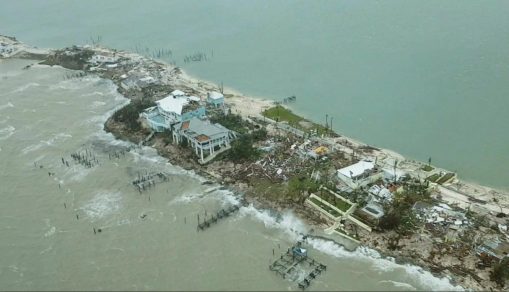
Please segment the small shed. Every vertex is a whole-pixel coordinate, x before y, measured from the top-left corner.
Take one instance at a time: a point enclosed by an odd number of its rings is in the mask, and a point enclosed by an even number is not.
[[[207,98],[207,102],[215,106],[215,107],[222,106],[224,103],[224,95],[218,92],[212,91],[213,92],[209,92]]]

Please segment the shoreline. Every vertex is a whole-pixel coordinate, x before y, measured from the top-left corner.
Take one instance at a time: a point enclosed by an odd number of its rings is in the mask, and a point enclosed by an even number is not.
[[[237,191],[244,193],[247,201],[255,206],[278,210],[291,209],[313,227],[324,228],[326,222],[308,207],[295,201],[274,201],[264,196],[260,196],[247,182],[235,177],[233,174],[225,175],[224,169],[233,173],[240,167],[233,163],[226,161],[214,161],[204,166],[197,163],[195,158],[189,149],[183,149],[172,144],[167,144],[162,137],[156,136],[151,141],[151,146],[157,150],[158,154],[167,159],[173,164],[178,165],[186,169],[194,169],[196,173],[207,178],[232,187]],[[456,282],[466,288],[477,289],[497,289],[490,280],[490,285],[483,286],[473,275],[467,273],[453,272],[449,269],[436,266],[436,262],[454,262],[454,256],[444,257],[439,260],[433,258],[429,261],[414,256],[419,255],[415,250],[391,250],[386,247],[395,235],[388,232],[379,233],[373,233],[363,244],[378,251],[385,257],[391,257],[402,263],[410,262],[440,276],[452,276]],[[255,118],[264,119],[260,112],[275,105],[273,101],[246,96],[232,88],[225,88],[225,103],[231,106],[232,111],[248,119]],[[463,185],[458,185],[458,191],[471,192],[475,190],[482,194],[481,198],[490,204],[488,210],[493,211],[498,208],[504,213],[509,213],[509,195],[503,191],[458,180]],[[202,95],[218,86],[208,81],[200,80],[178,69],[179,73],[173,74],[169,73],[168,81],[171,86]],[[367,154],[360,151],[362,156],[379,158],[380,162],[389,165],[395,160],[400,160],[400,168],[411,171],[417,171],[427,164],[414,160],[408,160],[398,153],[387,149],[376,148]],[[113,134],[117,139],[126,140],[137,143],[148,135],[146,130],[132,133],[121,124],[114,121],[110,116],[104,126],[104,130]],[[340,135],[339,137],[331,137],[328,141],[346,154],[357,151],[368,145],[354,139]],[[130,58],[138,58],[141,63],[147,62],[164,68],[166,72],[173,72],[176,67],[131,53],[93,46],[92,50],[114,52]],[[131,100],[136,98],[123,91],[114,75],[109,78],[97,71],[99,77],[112,80],[120,94]],[[463,205],[469,202],[468,195],[462,198],[451,195],[450,201]],[[418,239],[410,237],[397,240],[401,246],[409,245]],[[15,55],[8,57],[19,58],[18,53],[29,47],[23,44]],[[447,171],[433,165],[435,171]],[[56,51],[45,51],[48,56]],[[455,186],[455,182],[443,187]],[[35,56],[27,54],[30,58]],[[492,201],[497,198],[497,202]]]

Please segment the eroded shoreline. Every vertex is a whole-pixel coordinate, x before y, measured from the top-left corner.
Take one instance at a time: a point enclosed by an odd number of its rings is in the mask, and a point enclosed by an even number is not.
[[[454,253],[453,247],[437,244],[429,238],[422,238],[421,233],[404,238],[392,232],[373,232],[370,237],[363,238],[363,244],[379,251],[385,256],[393,257],[400,263],[411,263],[424,267],[438,276],[447,275],[453,277],[454,281],[464,287],[476,290],[498,288],[494,282],[489,281],[489,274],[485,271],[480,271],[475,268],[476,261],[475,254],[469,254],[461,257]],[[266,194],[260,194],[260,188],[250,185],[251,181],[237,174],[242,170],[247,169],[252,163],[235,163],[228,161],[218,160],[204,166],[199,164],[191,151],[168,142],[161,135],[156,135],[150,142],[150,146],[154,147],[160,155],[168,159],[172,164],[181,166],[185,169],[193,169],[196,173],[230,187],[245,194],[246,200],[257,207],[277,210],[292,209],[309,223],[319,228],[327,227],[326,221],[311,210],[303,205],[301,200],[275,200]],[[113,54],[118,54],[127,59],[134,60],[143,68],[154,70],[165,76],[168,89],[181,89],[191,94],[204,95],[209,91],[217,89],[217,86],[209,82],[197,80],[188,76],[178,68],[127,52],[119,52],[105,48],[95,47],[89,49],[95,52],[107,52]],[[27,50],[27,54],[15,54],[11,57],[41,58],[45,56],[45,63],[49,65],[60,65],[66,68],[88,72],[113,81],[120,94],[133,101],[149,93],[152,98],[163,97],[168,91],[156,92],[139,92],[124,90],[120,85],[119,73],[114,70],[90,71],[90,67],[77,68],[75,63],[71,65],[61,58],[56,58],[58,51],[50,51],[34,55],[23,44],[19,51]],[[243,96],[237,92],[227,89],[225,93],[226,101],[236,113],[247,119],[259,118],[262,110],[271,106],[270,101],[263,101]],[[148,130],[131,131],[124,125],[115,121],[111,116],[105,124],[105,130],[112,133],[116,138],[138,143],[148,135]],[[508,213],[507,195],[501,192],[490,193],[492,189],[479,195],[486,202],[495,203],[494,208],[500,208],[502,213]],[[389,150],[377,149],[366,154],[385,159],[400,159],[402,164],[419,168],[425,163],[407,161],[400,155]],[[332,139],[344,153],[361,149],[363,143],[340,136]],[[464,189],[469,190],[478,188],[486,190],[482,187],[464,183]],[[422,253],[421,246],[432,244],[431,252]],[[468,196],[465,198],[456,198],[459,203],[468,204]],[[394,242],[396,237],[398,249],[389,248]]]

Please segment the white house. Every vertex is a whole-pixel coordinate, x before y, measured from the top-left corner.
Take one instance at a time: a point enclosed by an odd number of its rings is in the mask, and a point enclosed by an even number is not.
[[[231,140],[235,138],[235,133],[219,124],[213,124],[209,121],[205,121],[195,117],[194,117],[189,120],[174,125],[172,133],[174,143],[180,143],[184,138],[188,143],[194,149],[196,154],[200,157],[200,162],[205,162],[205,157],[209,155],[213,157],[215,153],[225,149],[229,149]]]
[[[213,92],[209,92],[207,98],[207,102],[214,105],[216,107],[220,106],[224,104],[224,95],[218,92],[212,91]]]
[[[347,185],[353,189],[361,187],[374,182],[382,177],[383,173],[380,171],[378,169],[372,161],[362,160],[357,163],[344,168],[338,170],[338,178],[342,181]]]
[[[206,114],[205,109],[200,103],[195,100],[197,99],[186,96],[182,91],[174,91],[168,96],[160,100],[156,101],[157,106],[146,109],[141,115],[146,118],[147,121],[152,129],[157,132],[161,132],[167,129],[171,129],[171,125],[192,119],[193,117],[204,118]]]

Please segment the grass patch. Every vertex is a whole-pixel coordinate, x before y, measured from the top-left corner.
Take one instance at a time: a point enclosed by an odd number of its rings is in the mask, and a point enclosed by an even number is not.
[[[220,114],[220,115],[211,116],[209,117],[211,122],[214,123],[218,123],[225,127],[238,133],[243,134],[247,133],[249,130],[249,123],[243,120],[241,116],[240,115],[232,114],[224,115]]]
[[[344,212],[345,212],[350,209],[352,205],[342,199],[336,197],[336,196],[329,193],[324,193],[319,196],[319,197],[326,201],[340,210]]]
[[[280,105],[277,105],[277,106],[270,108],[266,110],[262,113],[265,117],[281,122],[285,121],[292,125],[296,126],[299,122],[304,120],[305,119],[295,114],[289,110]]]
[[[437,174],[434,174],[426,178],[426,180],[430,181],[431,182],[438,182],[436,181],[440,178],[440,174],[436,173]]]
[[[427,172],[432,171],[434,168],[428,165],[424,165],[421,169]]]
[[[438,184],[442,184],[446,182],[452,178],[454,177],[454,173],[448,173],[446,174],[440,178],[437,182]]]
[[[338,217],[342,215],[341,214],[335,210],[331,208],[330,207],[319,200],[315,198],[310,198],[310,200],[318,206],[325,210],[326,211],[334,217]]]
[[[256,195],[272,201],[280,201],[288,198],[283,195],[287,193],[287,188],[285,184],[276,184],[265,178],[262,177],[258,178],[250,178],[250,182],[254,192]],[[292,197],[289,198],[292,199]]]
[[[310,121],[302,117],[295,114],[291,111],[280,105],[277,105],[266,110],[262,112],[262,115],[275,121],[280,122],[287,122],[290,126],[308,133],[313,130],[318,135],[327,134],[331,134],[331,130],[319,124]],[[307,126],[302,125],[307,123]],[[300,124],[304,121],[305,123]]]

